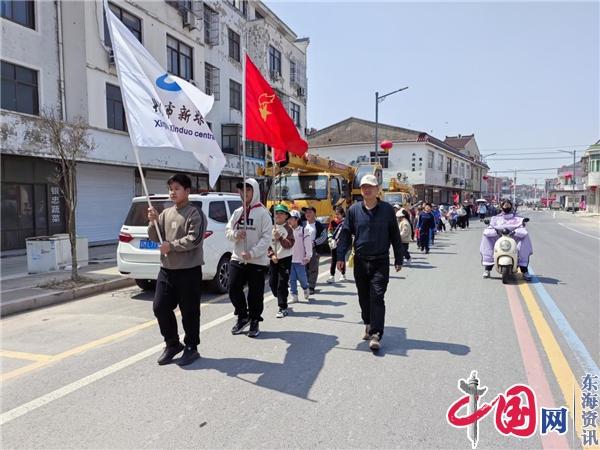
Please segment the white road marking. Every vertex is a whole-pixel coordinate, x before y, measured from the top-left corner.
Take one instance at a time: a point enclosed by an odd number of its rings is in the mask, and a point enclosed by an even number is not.
[[[83,378],[69,384],[37,398],[29,402],[12,409],[0,415],[0,425],[3,425],[13,420],[78,390],[134,364],[158,352],[164,348],[164,343],[162,343],[143,351]],[[223,323],[235,317],[233,313],[230,313],[216,319],[201,327],[201,332],[205,331]],[[319,279],[329,275],[329,270],[327,262],[325,264],[326,271],[318,276]],[[265,304],[275,299],[274,295],[270,295],[263,300]]]
[[[598,240],[600,240],[600,237],[594,236],[580,231],[568,226],[563,224],[564,223],[558,223],[558,225],[562,226],[570,230],[588,237]]]

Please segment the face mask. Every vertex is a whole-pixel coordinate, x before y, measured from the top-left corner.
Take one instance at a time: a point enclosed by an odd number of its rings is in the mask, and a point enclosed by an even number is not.
[[[512,208],[508,207],[504,207],[506,208],[502,208],[502,211],[507,214],[511,212],[512,210]]]

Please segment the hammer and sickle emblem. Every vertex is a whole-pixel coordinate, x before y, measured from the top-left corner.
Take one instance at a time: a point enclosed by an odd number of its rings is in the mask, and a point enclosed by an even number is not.
[[[273,114],[268,110],[268,106],[273,103],[275,96],[275,94],[269,95],[265,93],[264,93],[259,96],[258,100],[259,106],[259,111],[263,120],[266,122],[268,115]]]

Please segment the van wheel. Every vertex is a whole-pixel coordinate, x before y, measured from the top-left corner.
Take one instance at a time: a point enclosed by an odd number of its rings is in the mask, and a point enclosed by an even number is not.
[[[154,280],[139,279],[135,279],[135,282],[139,288],[145,291],[154,290],[156,286],[156,281]]]
[[[211,283],[212,290],[218,293],[225,293],[228,291],[229,273],[229,266],[230,256],[231,255],[227,254],[222,256],[218,263],[217,267],[216,274]]]
[[[503,266],[502,269],[502,283],[505,284],[509,284],[509,280],[511,273],[511,267],[509,266]]]

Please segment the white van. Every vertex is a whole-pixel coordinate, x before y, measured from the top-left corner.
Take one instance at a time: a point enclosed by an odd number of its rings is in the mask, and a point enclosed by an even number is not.
[[[211,280],[212,289],[220,293],[227,292],[228,278],[228,264],[233,248],[233,243],[227,240],[225,236],[225,227],[234,210],[241,206],[241,200],[238,194],[209,192],[201,194],[190,194],[189,199],[191,204],[202,210],[207,219],[207,226],[203,243],[205,265],[202,266],[203,280]],[[120,232],[117,253],[117,266],[121,274],[129,278],[133,278],[141,289],[148,290],[154,288],[160,267],[160,256],[158,248],[159,244],[148,239],[147,228],[148,224],[147,213],[148,206],[146,196],[133,198],[131,206]],[[151,195],[150,199],[153,206],[159,213],[165,208],[174,205],[168,195]]]

